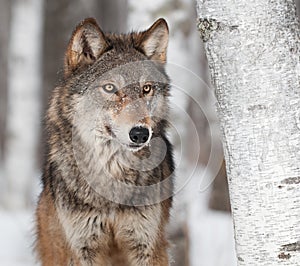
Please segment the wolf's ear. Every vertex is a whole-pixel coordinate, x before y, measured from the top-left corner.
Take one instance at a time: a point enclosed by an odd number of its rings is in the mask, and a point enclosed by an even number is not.
[[[169,32],[167,23],[164,19],[160,18],[147,30],[143,32],[142,33],[140,45],[139,45],[142,49],[146,55],[148,57],[152,60],[159,61],[157,62],[166,63],[167,45],[168,47]]]
[[[91,64],[105,51],[108,46],[107,42],[103,33],[94,18],[89,18],[82,21],[76,28],[73,33],[68,45],[67,51],[65,57],[65,64],[64,71],[66,77],[75,70],[81,66]]]

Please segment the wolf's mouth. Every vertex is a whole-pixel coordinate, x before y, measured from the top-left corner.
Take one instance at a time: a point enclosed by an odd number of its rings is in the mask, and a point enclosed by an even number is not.
[[[146,145],[142,144],[128,144],[127,146],[130,148],[136,149],[141,148]]]
[[[143,146],[145,145],[132,144],[127,145],[131,148],[138,148]]]
[[[139,144],[141,145],[137,144],[127,144],[126,147],[130,150],[134,152],[138,151],[147,145],[143,144]]]

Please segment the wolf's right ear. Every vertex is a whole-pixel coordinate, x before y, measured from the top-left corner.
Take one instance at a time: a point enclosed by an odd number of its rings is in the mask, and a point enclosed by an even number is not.
[[[104,53],[108,46],[107,42],[103,33],[94,18],[89,18],[84,20],[76,27],[69,42],[65,57],[65,62],[64,71],[65,77],[69,76],[73,71],[82,66],[91,64],[95,61]]]
[[[169,35],[169,31],[167,23],[164,19],[160,18],[147,30],[143,32],[142,33],[141,37],[141,41],[139,45],[142,49],[147,57],[150,59],[164,64],[166,61],[167,50]]]

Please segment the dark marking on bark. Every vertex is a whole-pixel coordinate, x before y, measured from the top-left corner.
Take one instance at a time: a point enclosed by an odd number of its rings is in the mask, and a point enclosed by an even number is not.
[[[291,257],[290,253],[285,254],[284,252],[281,252],[278,256],[279,259],[286,260],[290,259]]]
[[[197,27],[200,34],[201,39],[202,37],[203,42],[207,42],[210,38],[212,33],[220,29],[220,22],[214,19],[210,19],[204,18],[205,19],[200,18],[197,23]]]
[[[254,104],[256,105],[252,105],[248,107],[248,111],[254,111],[267,110],[267,106],[260,104]]]
[[[300,252],[300,241],[297,241],[297,242],[289,244],[283,245],[282,245],[280,250],[282,251],[293,252]]]
[[[279,259],[283,259],[287,260],[291,258],[292,257],[290,253],[288,252],[300,252],[300,241],[297,241],[297,242],[284,245],[282,245],[280,249],[281,253],[278,256]]]
[[[280,182],[283,184],[290,184],[288,185],[295,184],[300,184],[300,177],[290,177],[292,178],[287,178]]]
[[[209,18],[199,18],[197,22],[197,28],[203,41],[203,42],[207,42],[210,38],[212,34],[213,33],[223,29],[228,28],[231,30],[237,29],[239,27],[237,26],[230,26],[223,24],[225,23],[220,22],[215,19]]]
[[[244,259],[242,257],[238,256],[238,261],[244,262]]]

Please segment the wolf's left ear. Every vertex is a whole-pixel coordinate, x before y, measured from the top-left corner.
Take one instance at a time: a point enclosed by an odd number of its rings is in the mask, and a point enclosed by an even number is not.
[[[167,23],[164,19],[160,18],[147,30],[143,32],[142,33],[140,47],[144,52],[146,56],[153,60],[157,61],[161,63],[166,63],[167,45],[168,47],[169,32]]]
[[[85,65],[91,64],[99,58],[102,53],[104,53],[108,45],[104,35],[94,18],[87,18],[80,23],[76,28],[73,33],[68,45],[67,51],[65,57],[65,65],[64,70],[65,76],[69,75],[75,70]]]

